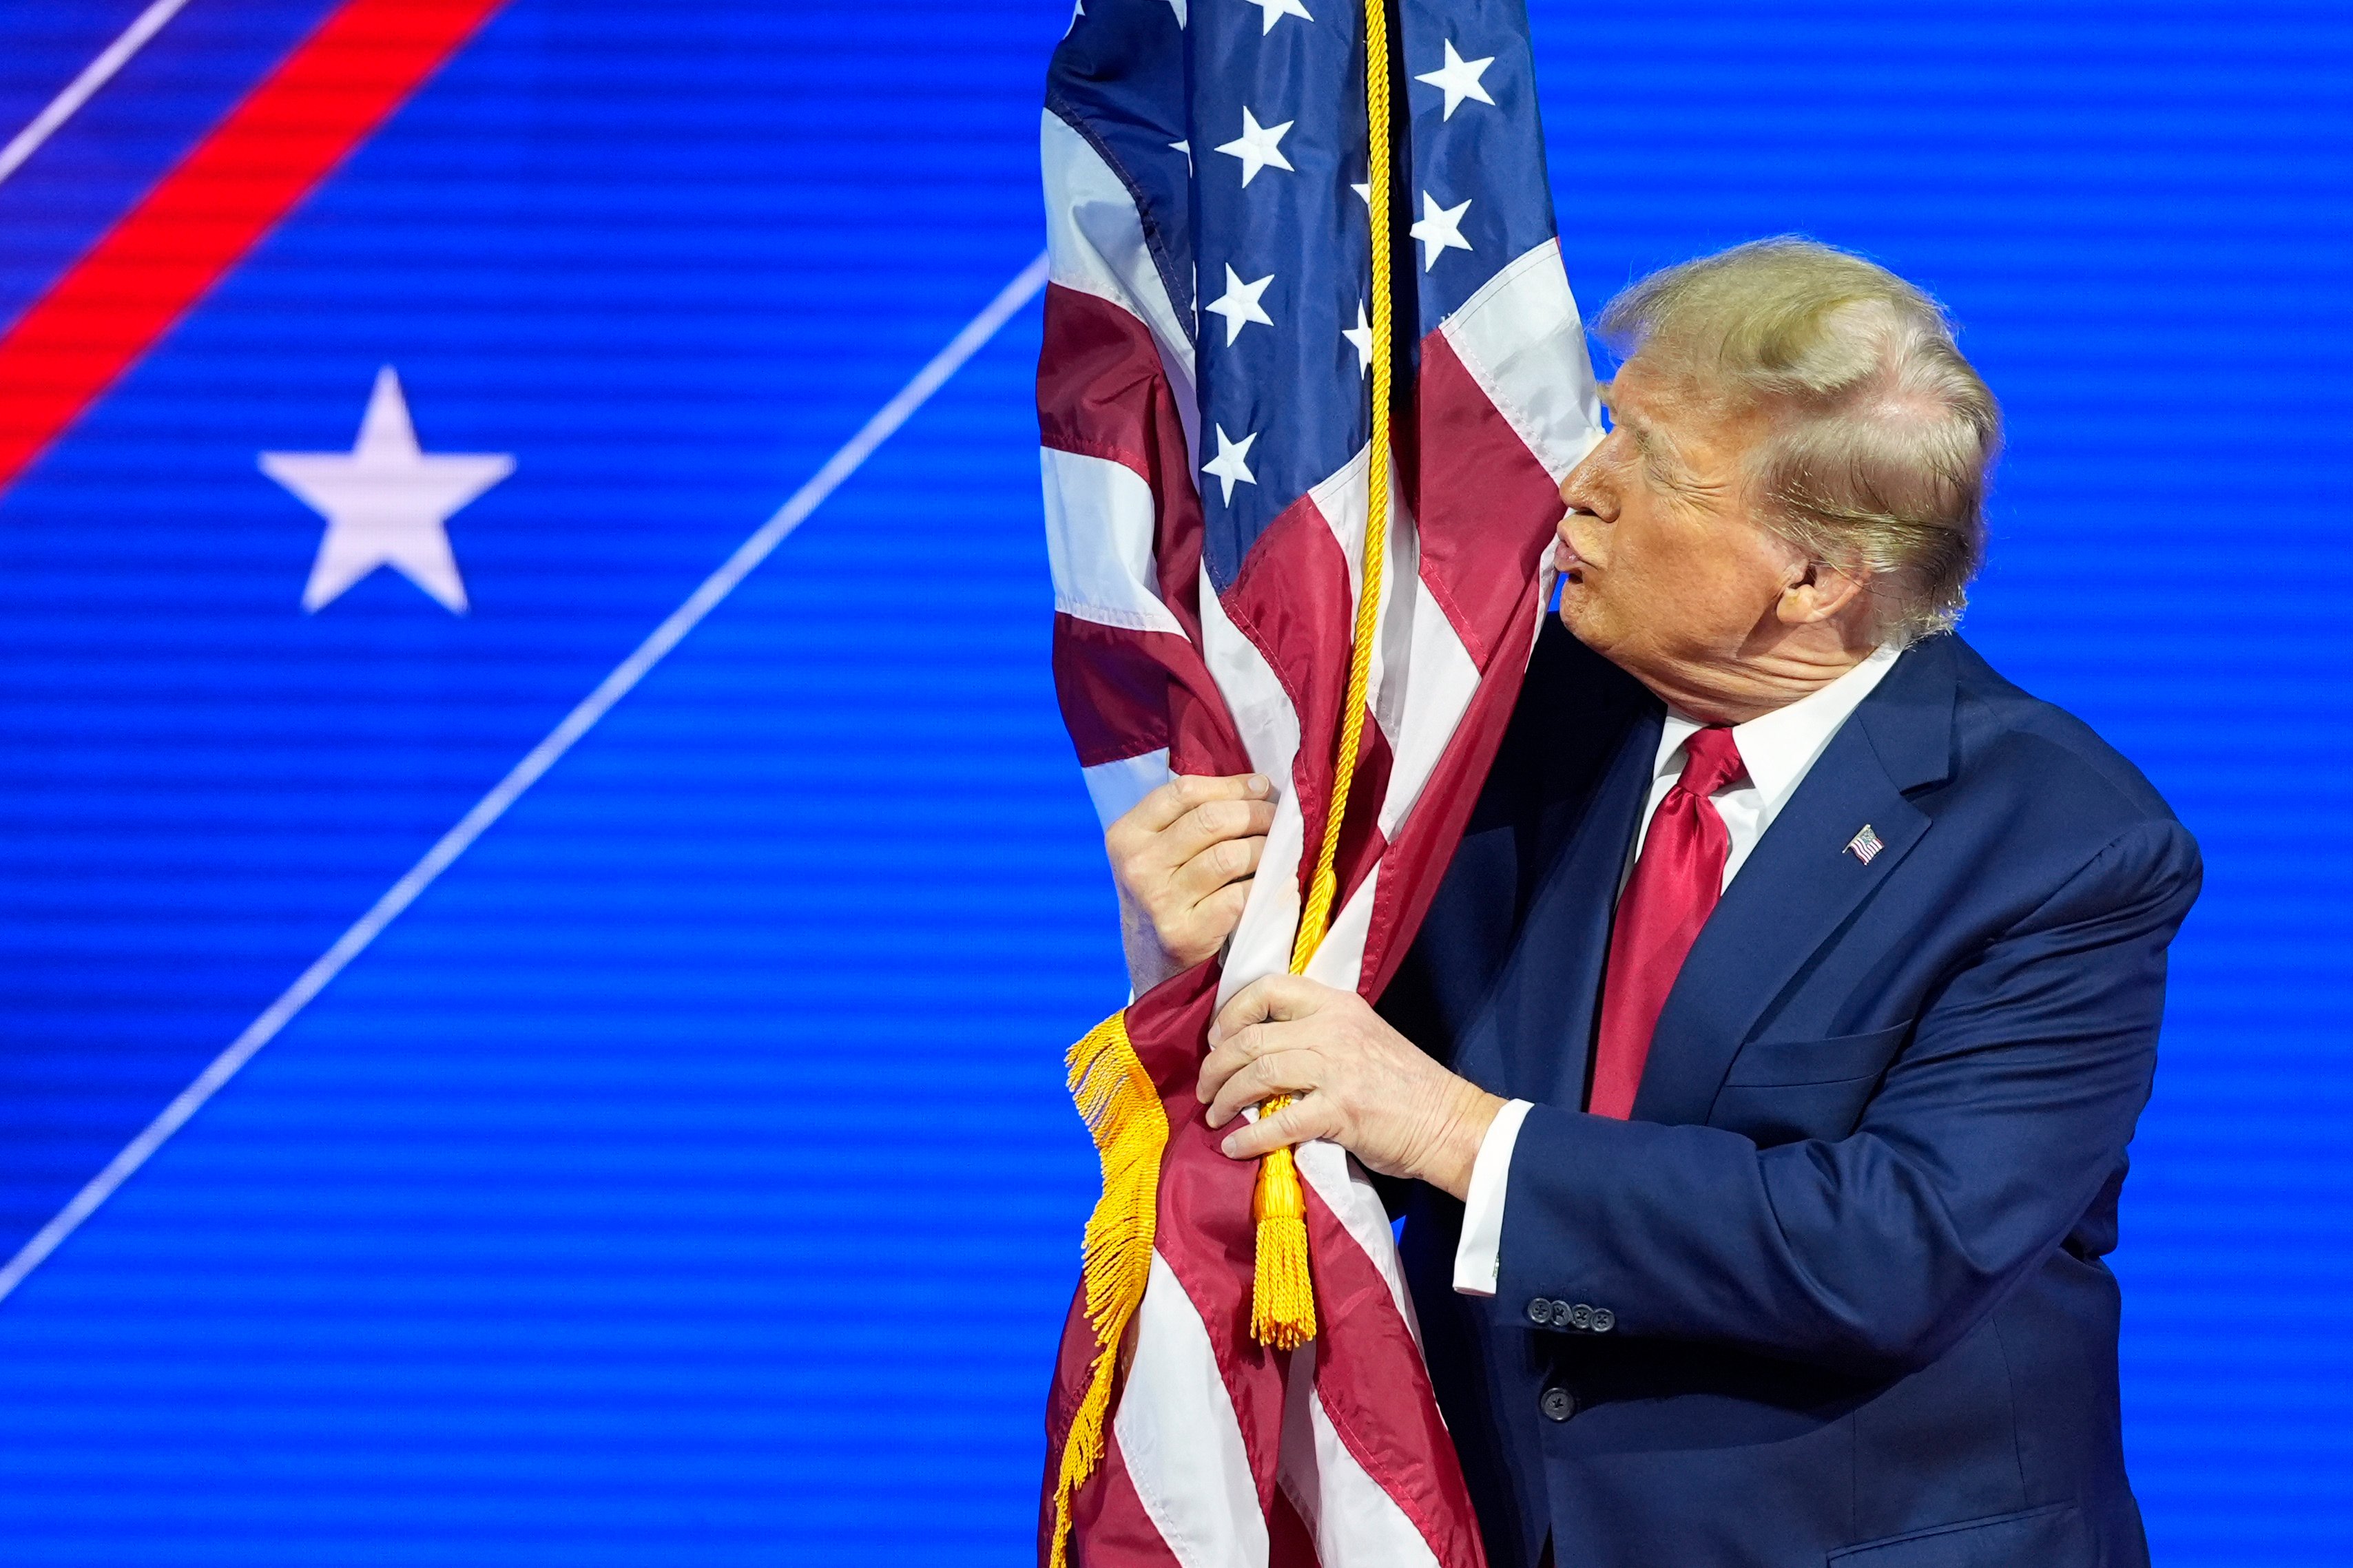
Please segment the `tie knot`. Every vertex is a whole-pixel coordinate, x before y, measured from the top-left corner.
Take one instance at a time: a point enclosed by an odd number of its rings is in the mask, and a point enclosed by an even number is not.
[[[1709,796],[1746,773],[1746,766],[1728,727],[1712,726],[1696,731],[1685,742],[1685,760],[1679,786],[1703,798]]]

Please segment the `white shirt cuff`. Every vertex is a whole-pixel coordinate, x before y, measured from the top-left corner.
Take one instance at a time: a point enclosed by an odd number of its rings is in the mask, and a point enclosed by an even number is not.
[[[1513,1100],[1498,1112],[1484,1135],[1474,1163],[1455,1260],[1453,1289],[1459,1294],[1476,1297],[1493,1297],[1500,1268],[1500,1245],[1512,1155],[1524,1121],[1533,1106],[1528,1100]]]

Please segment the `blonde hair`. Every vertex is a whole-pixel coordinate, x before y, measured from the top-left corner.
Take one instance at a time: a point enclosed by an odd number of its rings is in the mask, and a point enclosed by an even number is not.
[[[1662,269],[1630,287],[1603,310],[1596,331],[1615,352],[1667,373],[1734,411],[1760,408],[1768,416],[1767,433],[1746,457],[1754,493],[1764,500],[1767,522],[1817,562],[1868,574],[1883,637],[1902,645],[1953,626],[1984,552],[1984,498],[2001,432],[1996,399],[1955,344],[1951,324],[1932,297],[1875,263],[1809,239],[1782,236]]]

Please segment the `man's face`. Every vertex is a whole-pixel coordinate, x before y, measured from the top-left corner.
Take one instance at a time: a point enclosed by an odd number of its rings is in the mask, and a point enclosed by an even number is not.
[[[1725,416],[1683,393],[1672,379],[1652,373],[1638,355],[1622,368],[1608,398],[1615,427],[1563,483],[1562,494],[1570,510],[1558,526],[1555,562],[1564,576],[1559,615],[1578,638],[1666,697],[1710,690],[1773,633],[1776,605],[1802,558],[1788,542],[1753,521],[1739,459],[1764,428],[1761,414]]]

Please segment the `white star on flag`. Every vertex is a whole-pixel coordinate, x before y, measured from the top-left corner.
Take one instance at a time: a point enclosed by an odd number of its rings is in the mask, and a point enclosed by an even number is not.
[[[1237,443],[1223,431],[1221,425],[1212,425],[1219,448],[1215,457],[1203,466],[1203,471],[1222,482],[1222,502],[1229,505],[1236,482],[1256,484],[1255,478],[1244,459],[1258,436],[1255,432],[1248,433]]]
[[[354,447],[347,453],[262,452],[258,465],[328,521],[302,598],[305,611],[317,612],[381,565],[392,565],[453,614],[466,612],[468,597],[446,531],[446,520],[513,471],[516,462],[511,454],[423,454],[418,447],[397,374],[389,364],[379,370]]]
[[[1262,36],[1271,31],[1277,20],[1283,16],[1293,16],[1312,22],[1313,17],[1299,0],[1247,0],[1247,3],[1257,5],[1262,11]]]
[[[1296,172],[1279,148],[1279,142],[1294,122],[1289,121],[1269,127],[1260,126],[1249,107],[1243,107],[1243,131],[1239,138],[1216,147],[1218,152],[1235,156],[1243,163],[1241,184],[1245,188],[1261,169],[1271,166],[1288,172]]]
[[[1423,217],[1410,226],[1410,237],[1425,245],[1424,260],[1426,272],[1431,268],[1439,256],[1447,248],[1460,248],[1469,251],[1472,248],[1460,232],[1460,221],[1472,202],[1469,198],[1451,208],[1440,208],[1429,192],[1423,191]]]
[[[1356,348],[1360,357],[1360,374],[1368,374],[1373,356],[1372,333],[1364,302],[1360,299],[1357,323],[1354,328],[1344,328],[1342,337]]]
[[[1350,187],[1354,193],[1357,195],[1369,209],[1371,204],[1369,182],[1352,184]]]
[[[1172,149],[1183,153],[1187,159],[1188,175],[1193,170],[1192,155],[1188,139],[1172,141],[1167,145]]]
[[[1273,325],[1272,321],[1260,304],[1261,298],[1275,276],[1271,274],[1250,283],[1243,282],[1230,265],[1226,264],[1226,291],[1221,297],[1205,307],[1208,311],[1224,316],[1227,325],[1227,345],[1232,345],[1245,325],[1253,322]]]
[[[1473,100],[1493,107],[1494,101],[1481,83],[1482,73],[1493,61],[1493,56],[1466,62],[1460,56],[1450,38],[1444,45],[1445,64],[1440,68],[1416,77],[1415,80],[1438,87],[1446,94],[1441,120],[1451,120],[1451,115],[1464,100]]]

